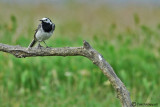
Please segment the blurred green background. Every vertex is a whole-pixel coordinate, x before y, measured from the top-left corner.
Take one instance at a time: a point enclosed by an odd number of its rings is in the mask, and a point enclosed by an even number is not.
[[[111,65],[120,79],[122,80],[130,93],[132,101],[143,103],[159,103],[160,99],[160,76],[160,6],[148,4],[139,4],[139,5],[130,3],[123,5],[92,2],[85,3],[81,2],[74,2],[71,0],[69,2],[57,3],[58,2],[50,3],[46,3],[42,2],[38,3],[20,3],[0,2],[0,43],[12,45],[19,45],[27,47],[33,38],[34,32],[40,22],[38,20],[44,17],[48,17],[55,23],[56,27],[54,34],[46,43],[51,47],[75,47],[82,46],[83,40],[87,40],[96,50],[100,52]],[[74,57],[35,57],[18,59],[11,55],[6,53],[0,52],[0,107],[107,107],[120,107],[121,105],[119,101],[116,97],[116,93],[110,83],[97,66],[93,65],[91,61],[83,57],[78,56]]]

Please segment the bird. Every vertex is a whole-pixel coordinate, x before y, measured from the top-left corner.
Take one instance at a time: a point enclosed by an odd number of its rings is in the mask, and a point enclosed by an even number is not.
[[[41,48],[42,46],[41,47],[40,42],[45,42],[43,43],[47,46],[45,47],[48,48],[47,43],[46,45],[45,40],[49,39],[52,35],[55,29],[55,24],[53,23],[52,22],[49,18],[45,17],[43,18],[40,20],[38,20],[42,22],[38,25],[38,27],[35,31],[34,38],[30,44],[29,43],[28,49],[32,47],[38,42],[38,48]]]

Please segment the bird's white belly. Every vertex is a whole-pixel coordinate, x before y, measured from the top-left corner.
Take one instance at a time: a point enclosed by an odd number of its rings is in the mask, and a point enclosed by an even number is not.
[[[38,41],[44,41],[50,38],[52,34],[53,33],[47,33],[40,30],[36,33],[36,35],[35,36]]]

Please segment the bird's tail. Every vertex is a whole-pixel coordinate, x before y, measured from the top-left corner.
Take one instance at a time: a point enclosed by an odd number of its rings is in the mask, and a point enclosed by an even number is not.
[[[29,48],[33,47],[36,43],[37,42],[34,38],[30,44],[29,44],[28,48]]]

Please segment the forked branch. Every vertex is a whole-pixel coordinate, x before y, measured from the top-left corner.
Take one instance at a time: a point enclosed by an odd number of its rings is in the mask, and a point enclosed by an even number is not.
[[[72,47],[54,48],[44,48],[38,49],[36,48],[28,49],[24,47],[18,46],[14,46],[3,44],[0,43],[0,51],[6,52],[12,54],[18,58],[32,57],[39,56],[83,56],[89,59],[102,70],[105,76],[107,76],[110,82],[113,86],[117,93],[117,97],[118,97],[122,105],[122,107],[132,107],[131,102],[130,95],[128,91],[122,82],[117,76],[112,68],[108,62],[106,61],[105,60],[102,55],[92,48],[88,42],[84,41],[82,47]]]

